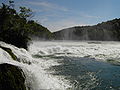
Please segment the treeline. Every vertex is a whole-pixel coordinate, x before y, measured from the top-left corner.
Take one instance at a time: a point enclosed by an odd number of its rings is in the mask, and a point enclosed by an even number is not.
[[[27,49],[28,42],[30,41],[32,37],[36,36],[37,37],[46,39],[50,39],[52,36],[51,32],[46,28],[39,24],[33,20],[29,19],[33,16],[33,13],[31,9],[25,7],[21,7],[19,8],[20,10],[18,11],[14,9],[14,1],[9,1],[9,5],[2,3],[2,5],[0,7],[0,41],[4,41],[5,42],[16,46],[20,48],[23,48]]]
[[[77,26],[70,28],[65,29],[52,33],[55,35],[55,39],[60,40],[93,40],[108,41],[120,41],[120,19],[116,19],[118,18],[105,22],[100,23],[96,25],[90,26]]]

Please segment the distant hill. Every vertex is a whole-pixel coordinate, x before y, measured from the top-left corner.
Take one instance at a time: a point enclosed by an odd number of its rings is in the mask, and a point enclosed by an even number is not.
[[[40,24],[36,23],[36,22],[32,20],[28,22],[30,29],[30,33],[29,34],[31,38],[31,39],[36,40],[49,40],[53,38],[53,36],[51,32],[45,27]]]
[[[56,40],[100,40],[104,41],[115,40],[115,41],[120,40],[120,19],[115,19],[105,22],[100,23],[96,25],[90,26],[77,26],[61,30],[53,33],[55,37]]]

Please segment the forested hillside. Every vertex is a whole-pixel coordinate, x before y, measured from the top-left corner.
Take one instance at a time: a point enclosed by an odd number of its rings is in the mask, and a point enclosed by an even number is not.
[[[120,40],[120,19],[115,19],[113,20],[112,20],[105,22],[100,23],[96,25],[90,26],[78,26],[74,27],[61,30],[53,33],[55,35],[55,39],[60,40]]]
[[[41,39],[41,38],[45,40],[48,39],[50,39],[52,36],[50,31],[46,28],[35,21],[31,19],[33,17],[33,13],[31,9],[30,8],[22,7],[19,8],[19,11],[16,10],[14,6],[15,6],[14,1],[9,1],[9,4],[8,5],[3,3],[2,4],[0,7],[0,41],[4,41],[4,42],[12,44],[18,47],[27,49],[28,42],[34,37],[37,37]]]

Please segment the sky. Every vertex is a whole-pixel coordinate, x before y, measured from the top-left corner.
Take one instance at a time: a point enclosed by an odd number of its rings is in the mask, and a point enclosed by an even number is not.
[[[75,26],[80,26],[93,25],[110,20],[117,18],[120,18],[120,0],[14,0],[15,4],[15,8],[18,8],[20,6],[24,6],[32,9],[34,13],[34,17],[31,19],[33,19],[39,23],[46,27],[51,31],[53,32],[56,31],[66,28],[72,27]],[[0,0],[0,3],[6,3],[9,1],[7,0]]]

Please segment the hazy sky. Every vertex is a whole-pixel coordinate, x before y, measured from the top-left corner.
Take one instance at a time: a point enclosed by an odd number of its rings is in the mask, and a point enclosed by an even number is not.
[[[33,18],[35,20],[36,20],[43,25],[47,27],[50,31],[54,31],[69,27],[81,25],[92,25],[105,21],[110,20],[116,18],[120,18],[120,0],[13,0],[15,1],[16,9],[19,6],[25,6],[30,8],[34,11],[35,15]],[[7,0],[0,0],[0,3],[9,1]]]

